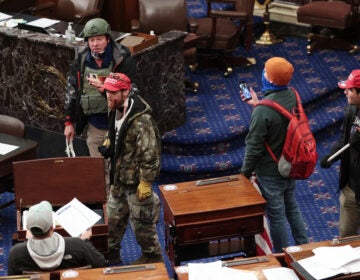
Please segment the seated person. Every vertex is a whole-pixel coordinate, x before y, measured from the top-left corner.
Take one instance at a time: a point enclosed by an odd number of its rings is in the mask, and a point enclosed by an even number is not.
[[[106,267],[106,261],[103,255],[93,246],[89,240],[92,234],[91,229],[83,233],[80,238],[74,237],[63,237],[54,231],[54,226],[52,212],[53,212],[51,204],[47,201],[43,201],[29,208],[27,216],[27,229],[29,232],[27,241],[15,244],[10,250],[8,260],[8,275],[18,275],[23,274],[23,271],[34,271],[45,270],[47,271],[77,267],[88,266],[93,267]]]

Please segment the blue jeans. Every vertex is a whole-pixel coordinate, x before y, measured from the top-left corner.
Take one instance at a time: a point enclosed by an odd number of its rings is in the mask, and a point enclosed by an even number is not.
[[[257,175],[259,186],[263,196],[267,202],[266,205],[266,212],[270,222],[270,234],[272,239],[274,252],[282,252],[282,249],[289,246],[289,243],[287,231],[287,220],[289,223],[296,246],[297,245],[308,243],[308,239],[302,215],[301,214],[296,200],[295,199],[295,193],[296,181],[280,177],[262,176]]]

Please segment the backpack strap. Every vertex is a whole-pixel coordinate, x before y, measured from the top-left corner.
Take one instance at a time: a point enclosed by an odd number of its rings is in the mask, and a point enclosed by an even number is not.
[[[254,107],[261,105],[270,107],[271,108],[278,112],[285,117],[290,120],[293,116],[290,112],[278,103],[275,101],[268,99],[263,99],[254,105]],[[297,102],[297,110],[302,112],[303,110],[300,97],[296,89],[292,87],[289,88],[294,92]],[[264,144],[270,155],[277,164],[279,160],[279,158],[278,160],[266,141]]]

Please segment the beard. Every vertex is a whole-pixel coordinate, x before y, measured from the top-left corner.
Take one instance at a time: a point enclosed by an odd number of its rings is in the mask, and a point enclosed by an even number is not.
[[[116,104],[115,100],[109,100],[108,98],[107,102],[108,108],[111,110],[115,110],[116,108]]]

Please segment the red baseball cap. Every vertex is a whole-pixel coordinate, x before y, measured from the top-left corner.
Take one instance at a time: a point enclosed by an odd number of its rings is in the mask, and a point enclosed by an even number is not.
[[[347,80],[338,82],[338,87],[343,88],[341,89],[356,88],[360,88],[360,69],[356,70],[353,70],[349,76]]]
[[[103,86],[105,90],[107,90],[113,92],[114,92],[126,89],[131,89],[131,82],[128,76],[122,73],[113,73],[111,76],[106,78]]]

